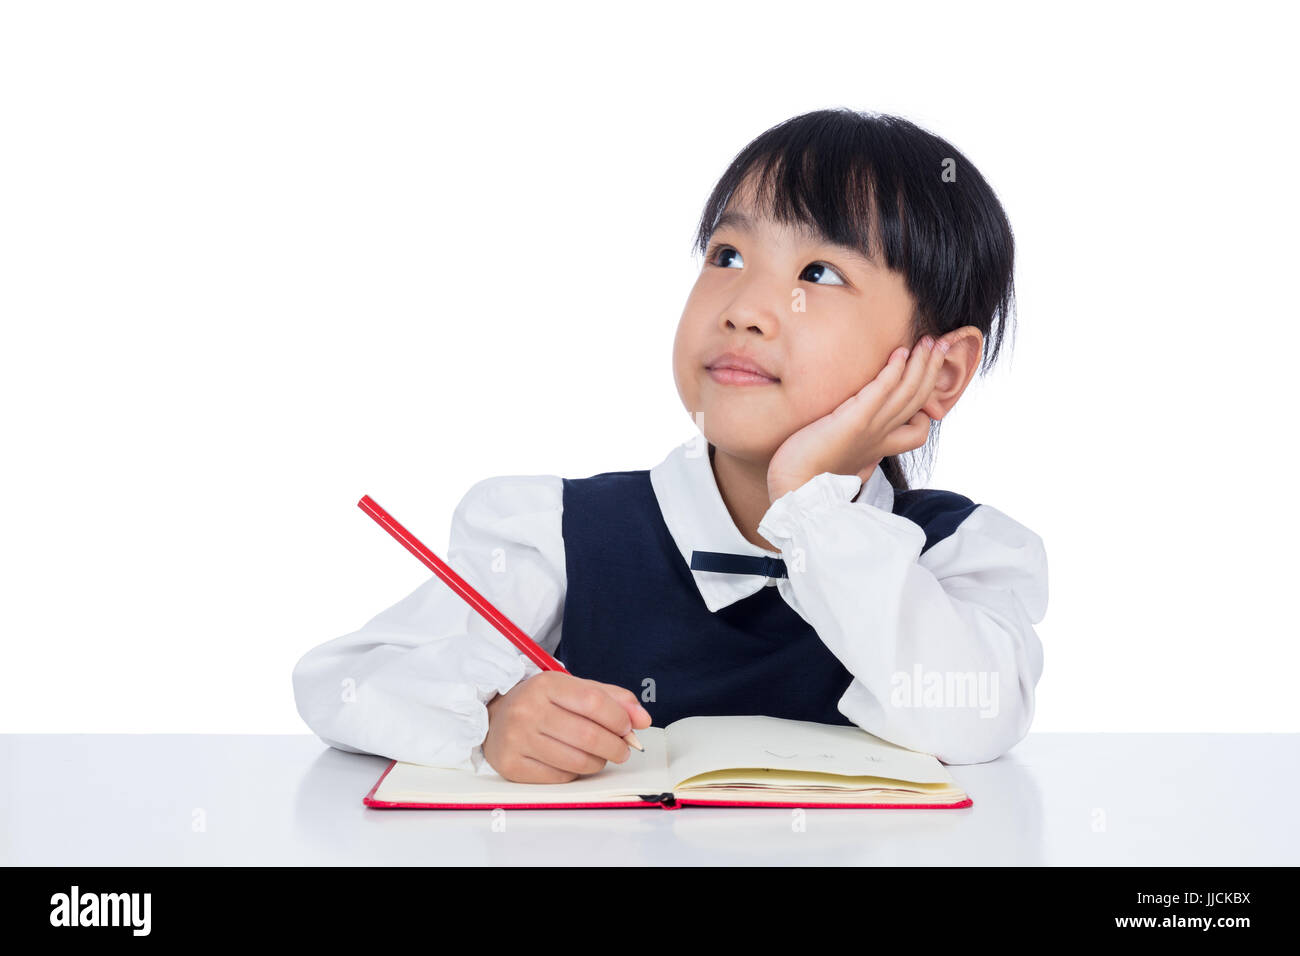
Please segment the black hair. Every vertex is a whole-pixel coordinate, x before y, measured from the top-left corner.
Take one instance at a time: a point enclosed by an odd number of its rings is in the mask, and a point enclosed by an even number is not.
[[[749,143],[735,158],[715,186],[705,206],[693,245],[700,254],[706,254],[717,220],[738,188],[755,172],[757,211],[781,223],[810,228],[826,242],[851,247],[902,276],[915,301],[910,342],[972,325],[984,336],[983,373],[996,361],[1014,302],[1014,241],[1009,221],[992,188],[968,159],[945,140],[900,117],[841,108],[807,112],[776,125]],[[887,479],[900,491],[910,488],[899,456],[889,456],[880,463]],[[932,453],[940,422],[934,421],[924,449]]]

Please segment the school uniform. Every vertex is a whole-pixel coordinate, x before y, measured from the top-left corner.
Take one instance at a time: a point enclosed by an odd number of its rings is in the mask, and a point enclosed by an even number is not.
[[[857,476],[823,473],[771,504],[757,530],[780,550],[763,549],[741,536],[722,501],[703,436],[696,436],[650,469],[603,473],[576,480],[548,475],[499,476],[470,487],[454,511],[446,562],[573,674],[631,689],[659,727],[693,714],[758,714],[860,727],[886,740],[958,764],[993,760],[1024,738],[1032,720],[1043,651],[1033,627],[1047,612],[1047,561],[1042,539],[1001,511],[952,492],[927,488],[896,492],[878,467],[864,485]],[[486,702],[539,670],[439,578],[433,577],[357,631],[322,644],[301,657],[292,675],[299,712],[312,731],[331,747],[495,775],[480,749],[488,728]]]

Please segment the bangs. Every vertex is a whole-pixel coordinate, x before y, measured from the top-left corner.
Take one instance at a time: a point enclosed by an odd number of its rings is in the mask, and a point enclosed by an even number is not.
[[[799,232],[811,240],[853,248],[872,262],[900,271],[905,257],[897,205],[882,214],[876,201],[878,175],[872,157],[835,136],[836,129],[819,129],[817,124],[795,124],[798,118],[775,128],[749,145],[733,162],[710,196],[699,224],[694,244],[695,251],[704,254],[730,203],[745,197],[754,216],[766,217]],[[892,191],[886,179],[885,192]]]

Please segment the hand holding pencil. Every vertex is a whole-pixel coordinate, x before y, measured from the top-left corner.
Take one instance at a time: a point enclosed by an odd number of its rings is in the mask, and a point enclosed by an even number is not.
[[[607,759],[619,763],[629,758],[627,746],[643,750],[632,729],[623,732],[622,727],[648,727],[652,720],[632,692],[623,687],[575,677],[367,495],[357,504],[450,587],[544,672],[525,680],[488,703],[489,731],[483,745],[484,756],[495,771],[516,782],[552,783],[568,781],[603,768]]]
[[[648,727],[651,720],[630,690],[614,685],[578,678],[568,673],[549,671],[532,676],[489,702],[489,730],[483,744],[484,757],[503,777],[521,783],[562,783],[602,770],[607,762],[622,763],[631,757],[628,746],[619,734],[623,727]]]

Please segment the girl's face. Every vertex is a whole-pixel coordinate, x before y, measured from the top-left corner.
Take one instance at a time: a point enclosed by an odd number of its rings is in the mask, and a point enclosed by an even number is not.
[[[700,274],[686,302],[674,342],[674,375],[679,395],[709,443],[738,458],[765,464],[790,434],[831,412],[875,377],[896,347],[914,345],[910,340],[913,299],[900,275],[866,261],[856,250],[822,242],[803,232],[753,215],[752,198],[738,189],[713,234]],[[757,383],[739,383],[737,374],[709,370],[724,352],[747,358],[771,374]]]

